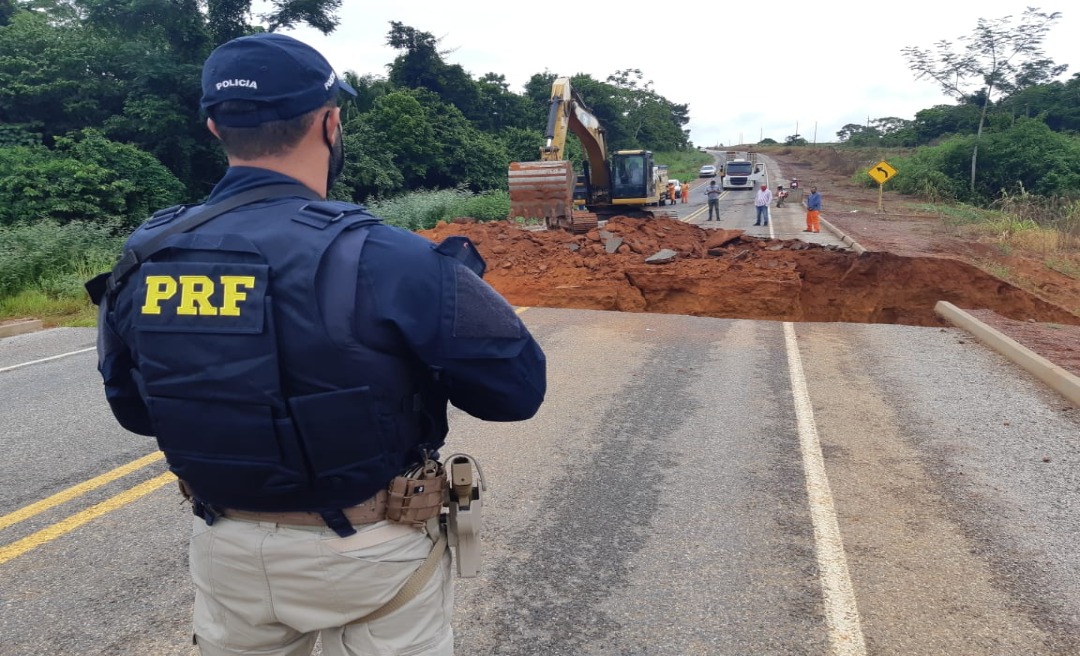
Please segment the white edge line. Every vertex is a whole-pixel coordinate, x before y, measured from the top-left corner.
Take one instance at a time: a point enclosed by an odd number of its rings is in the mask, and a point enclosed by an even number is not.
[[[784,322],[785,339],[807,489],[809,505],[815,540],[815,551],[821,578],[824,607],[829,638],[829,654],[833,656],[865,656],[866,648],[853,587],[850,578],[843,545],[820,445],[793,323]]]
[[[6,367],[0,368],[0,373],[50,361],[95,350],[97,347],[89,347],[83,349],[45,358]]]

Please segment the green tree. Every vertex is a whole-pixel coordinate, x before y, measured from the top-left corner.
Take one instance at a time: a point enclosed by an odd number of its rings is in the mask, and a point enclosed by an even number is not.
[[[1045,13],[1029,6],[1024,12],[1018,23],[1013,25],[1011,15],[998,19],[979,19],[976,28],[970,36],[959,38],[965,44],[962,52],[956,52],[952,43],[943,40],[937,43],[934,52],[912,45],[901,50],[917,79],[929,78],[937,83],[945,94],[960,99],[975,94],[980,98],[980,116],[971,155],[970,190],[975,193],[978,150],[989,106],[995,98],[1052,80],[1065,70],[1065,66],[1058,66],[1045,56],[1042,44],[1052,24],[1060,18],[1060,12]]]
[[[600,125],[604,130],[609,152],[625,149],[641,148],[641,144],[636,139],[634,122],[629,120],[629,109],[625,102],[625,96],[612,85],[601,82],[584,73],[571,77],[571,86],[578,94],[588,109],[597,119]],[[545,129],[551,90],[549,85],[543,105],[543,121],[540,127]]]
[[[0,0],[0,27],[8,25],[13,15],[18,9],[15,0]]]
[[[868,125],[852,124],[845,124],[837,133],[838,139],[841,144],[857,147],[864,147],[878,144],[882,136],[880,131],[875,127]]]
[[[336,29],[340,22],[336,12],[340,9],[342,4],[341,0],[272,0],[273,11],[258,15],[265,23],[268,31],[272,32],[301,25],[307,25],[325,34],[330,34]]]
[[[375,130],[370,121],[361,116],[351,121],[343,126],[343,137],[346,155],[346,163],[341,176],[330,192],[333,199],[354,202],[368,202],[372,199],[390,196],[404,189],[405,178],[394,162],[393,155],[380,133]]]
[[[982,171],[977,192],[982,199],[996,198],[1003,194],[1016,194],[1028,192],[1043,196],[1080,196],[1080,137],[1053,132],[1042,120],[1020,118],[1009,128],[988,133],[984,138]]]
[[[42,135],[33,131],[22,125],[8,124],[0,123],[0,148],[19,146],[33,146],[42,144]]]
[[[507,128],[500,133],[499,137],[508,156],[508,161],[532,161],[538,158],[540,148],[543,143],[543,132],[537,129]]]
[[[155,211],[179,203],[186,193],[183,184],[156,158],[151,154],[131,145],[110,140],[94,129],[86,129],[67,137],[58,138],[55,153],[83,163],[93,163],[110,172],[115,179],[122,182],[123,198],[120,215],[130,227],[137,225]]]
[[[425,186],[431,188],[466,187],[473,191],[505,188],[507,184],[508,155],[501,142],[476,129],[455,106],[444,103],[433,93],[417,90],[413,94],[420,102],[427,113],[428,124],[433,127],[438,153],[425,179]]]
[[[0,30],[0,123],[22,125],[28,129],[42,134],[46,145],[51,145],[53,137],[88,126],[99,126],[109,117],[122,111],[126,91],[123,81],[114,75],[112,63],[115,57],[108,44],[91,30],[74,24],[50,24],[53,17],[34,11],[19,11],[12,16],[11,22]]]
[[[938,105],[916,112],[914,123],[914,128],[917,144],[930,144],[942,137],[961,134],[974,134],[977,129],[979,118],[979,108],[974,105],[964,103],[956,105]]]
[[[212,42],[197,0],[77,0],[83,15],[83,24],[114,39],[112,46],[124,46],[130,40],[140,41],[136,50],[116,52],[118,62],[131,61],[135,65],[145,65],[147,55],[155,61],[155,66],[160,66],[161,55],[166,54],[178,64],[200,64],[209,51]],[[148,42],[153,44],[154,48],[147,48]]]
[[[971,134],[953,136],[935,146],[920,148],[909,158],[901,158],[897,162],[896,190],[905,193],[915,193],[935,199],[958,199],[985,205],[1005,194],[1032,193],[1045,196],[1075,196],[1080,188],[1080,137],[1054,132],[1040,120],[1020,118],[1012,125],[1004,129],[988,132],[983,138],[981,171],[974,193],[966,183],[970,152],[976,136]]]
[[[393,48],[403,51],[390,66],[389,81],[398,88],[417,89],[424,88],[436,93],[447,103],[455,106],[470,120],[482,126],[490,121],[490,116],[486,114],[478,85],[460,65],[449,65],[444,62],[438,47],[438,40],[429,33],[392,21],[387,43]]]
[[[99,125],[111,139],[134,144],[154,155],[187,184],[191,197],[203,196],[221,174],[225,164],[218,147],[198,113],[198,105],[201,94],[201,66],[212,45],[211,38],[197,0],[81,0],[87,13],[84,22],[98,37],[102,48],[112,54],[104,73],[121,82],[125,95],[122,106]]]
[[[1011,95],[999,104],[1001,108],[1010,112],[1012,117],[1039,117],[1054,131],[1080,132],[1080,73],[1076,73],[1065,83],[1058,81],[1026,88]]]
[[[182,199],[183,186],[151,155],[133,146],[109,141],[99,133],[89,130],[66,138],[59,138],[56,150],[48,150],[44,146],[0,148],[0,224],[15,224],[49,219],[61,223],[80,221],[109,225],[119,222],[129,227],[140,224],[152,210],[175,204]]]
[[[343,96],[341,100],[342,108],[342,123],[347,123],[372,109],[376,100],[395,90],[388,80],[369,74],[360,76],[350,70],[343,73],[343,77],[358,93],[355,97]]]
[[[536,115],[533,103],[526,96],[511,92],[504,76],[493,73],[486,73],[478,82],[482,118],[474,121],[479,129],[490,132],[496,132],[508,128],[535,128],[539,124],[535,119]]]
[[[440,154],[440,147],[437,141],[435,127],[430,123],[427,111],[410,91],[399,90],[377,99],[372,110],[360,119],[376,134],[380,136],[379,147],[389,154],[395,168],[402,174],[406,188],[421,188],[426,182],[429,170]]]
[[[272,10],[259,15],[266,31],[274,32],[280,29],[306,24],[325,34],[333,32],[340,23],[336,13],[340,8],[342,0],[271,0]],[[252,32],[252,27],[246,22],[251,13],[252,0],[206,0],[207,24],[215,45]]]

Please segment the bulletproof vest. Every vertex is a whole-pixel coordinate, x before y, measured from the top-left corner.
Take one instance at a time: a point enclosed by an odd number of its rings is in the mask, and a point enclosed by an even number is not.
[[[138,368],[133,373],[150,413],[158,443],[174,473],[192,489],[198,501],[214,507],[261,511],[330,511],[354,505],[372,496],[417,458],[421,446],[437,448],[445,434],[424,410],[438,405],[425,398],[425,368],[408,354],[377,352],[354,339],[359,246],[345,255],[327,250],[344,231],[368,229],[379,220],[350,204],[291,198],[261,203],[225,213],[195,230],[171,235],[148,254],[118,293],[115,317],[124,317],[118,329],[134,352]],[[130,238],[129,249],[152,240],[156,228],[174,220],[186,210],[155,217]],[[328,296],[314,293],[317,286],[329,290]]]

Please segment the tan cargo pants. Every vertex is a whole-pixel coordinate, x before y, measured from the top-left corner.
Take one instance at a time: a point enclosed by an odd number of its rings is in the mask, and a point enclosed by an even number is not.
[[[190,549],[190,567],[195,586],[194,635],[202,656],[223,656],[258,653],[262,656],[309,656],[321,632],[324,656],[452,656],[453,583],[448,549],[443,563],[416,597],[397,611],[375,621],[345,626],[352,620],[372,612],[391,598],[429,554],[433,543],[424,530],[384,521],[358,528],[358,534],[342,539],[328,528],[285,526],[270,523],[219,518],[212,527],[195,517]]]

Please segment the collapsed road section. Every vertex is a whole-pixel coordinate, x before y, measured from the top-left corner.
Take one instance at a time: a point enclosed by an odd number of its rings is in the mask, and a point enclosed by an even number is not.
[[[845,249],[790,240],[773,240],[749,236],[738,230],[709,230],[668,218],[641,219],[618,216],[582,235],[558,230],[532,230],[512,221],[480,223],[462,218],[419,233],[435,242],[452,235],[468,236],[489,265],[485,279],[514,305],[787,321],[879,323],[931,326],[947,325],[933,310],[936,303],[943,300],[963,308],[987,308],[1012,319],[1080,325],[1080,317],[959,260],[946,257],[905,257],[883,252],[854,253]]]

